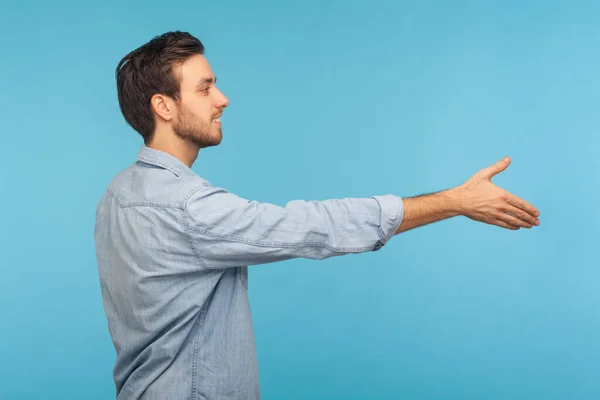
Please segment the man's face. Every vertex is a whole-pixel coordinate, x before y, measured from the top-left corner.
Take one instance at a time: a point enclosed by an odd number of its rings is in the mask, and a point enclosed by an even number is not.
[[[178,68],[180,75],[180,99],[177,103],[177,114],[173,121],[173,131],[181,138],[197,145],[201,148],[218,145],[222,139],[222,129],[220,119],[223,110],[229,103],[228,99],[215,87],[216,79],[205,57],[201,55],[194,55]]]

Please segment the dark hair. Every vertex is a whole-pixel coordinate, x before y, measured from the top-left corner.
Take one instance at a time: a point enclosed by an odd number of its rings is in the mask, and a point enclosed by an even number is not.
[[[182,64],[190,57],[197,54],[204,54],[204,46],[198,39],[186,32],[174,31],[157,36],[147,43],[127,54],[119,63],[116,69],[116,77],[119,105],[125,119],[130,126],[141,134],[146,143],[151,139],[155,129],[155,122],[150,102],[152,96],[158,93],[171,97],[176,101],[180,99],[180,77],[174,73],[173,67]]]

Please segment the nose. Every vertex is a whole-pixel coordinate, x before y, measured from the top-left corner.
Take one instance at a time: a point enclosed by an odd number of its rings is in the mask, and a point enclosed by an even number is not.
[[[220,91],[218,91],[218,97],[215,106],[218,108],[226,108],[229,104],[229,99]]]

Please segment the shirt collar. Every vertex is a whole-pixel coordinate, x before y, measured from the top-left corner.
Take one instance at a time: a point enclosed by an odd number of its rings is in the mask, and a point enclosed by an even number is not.
[[[195,174],[190,168],[177,158],[165,152],[142,145],[138,154],[137,159],[142,162],[169,170],[178,177],[184,175]]]

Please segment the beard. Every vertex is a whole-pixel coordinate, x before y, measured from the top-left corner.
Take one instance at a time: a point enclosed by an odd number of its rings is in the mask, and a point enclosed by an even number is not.
[[[222,132],[220,123],[218,126],[212,123],[212,121],[206,121],[197,116],[188,109],[181,105],[177,105],[179,118],[178,119],[173,126],[174,133],[180,138],[189,143],[192,143],[200,148],[204,148],[220,144],[222,137]]]

